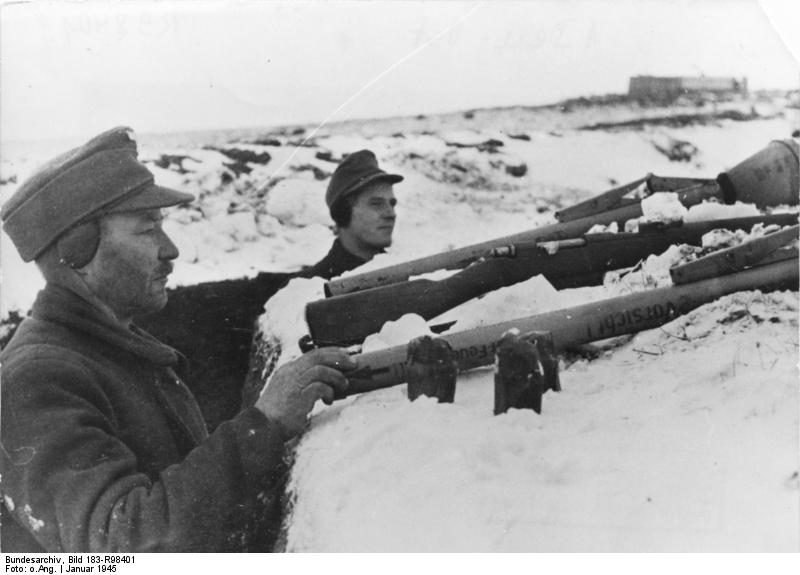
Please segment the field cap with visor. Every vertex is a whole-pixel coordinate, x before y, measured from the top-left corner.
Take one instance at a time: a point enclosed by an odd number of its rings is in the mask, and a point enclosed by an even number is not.
[[[166,207],[193,201],[194,195],[155,185],[153,175],[138,159],[138,151],[133,131],[126,127],[116,127],[95,137],[85,144],[58,156],[36,170],[4,205],[0,214],[4,228],[25,262],[34,260],[63,235],[72,229],[105,214]]]
[[[395,174],[390,174],[379,168],[377,160],[373,152],[365,149],[350,154],[339,164],[331,178],[325,196],[326,203],[330,210],[341,199],[359,191],[371,183],[380,180],[396,183],[404,180],[403,176]]]

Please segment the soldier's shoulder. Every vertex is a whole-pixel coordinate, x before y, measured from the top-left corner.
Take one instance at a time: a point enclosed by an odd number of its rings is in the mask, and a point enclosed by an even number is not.
[[[56,362],[77,363],[71,341],[70,332],[59,325],[29,317],[21,323],[13,336],[0,354],[0,365],[2,365],[4,377],[25,365],[38,366],[47,361]]]

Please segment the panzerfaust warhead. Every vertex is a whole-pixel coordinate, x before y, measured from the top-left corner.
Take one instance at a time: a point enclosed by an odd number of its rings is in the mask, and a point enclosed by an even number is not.
[[[798,214],[779,214],[671,225],[653,225],[635,233],[610,233],[588,234],[571,239],[547,242],[526,242],[495,247],[465,269],[439,281],[420,279],[373,288],[311,302],[306,307],[306,317],[311,341],[318,346],[333,345],[349,345],[361,343],[365,337],[380,330],[385,322],[396,320],[408,313],[420,315],[424,320],[430,320],[455,307],[485,293],[520,282],[541,274],[557,289],[602,284],[604,274],[610,270],[632,267],[651,254],[660,254],[672,245],[687,244],[700,246],[704,234],[716,229],[751,231],[755,224],[786,226],[797,224]]]
[[[750,265],[741,271],[719,276],[720,268],[712,259],[701,258],[688,265],[705,270],[706,275],[693,271],[694,282],[641,292],[474,329],[441,336],[454,351],[458,370],[463,371],[493,363],[498,343],[506,332],[517,329],[519,333],[549,332],[556,351],[590,342],[658,327],[700,306],[732,293],[749,290],[798,289],[799,270],[798,251],[795,246],[774,249],[775,243],[787,239],[766,237],[751,241],[757,245],[732,249],[763,253],[757,242],[772,249],[766,258],[756,261],[750,259],[756,256],[732,257],[742,265]],[[407,346],[402,345],[382,350],[356,355],[357,369],[347,374],[349,384],[347,396],[401,384],[407,381]],[[794,229],[789,240],[797,240],[797,228]],[[680,266],[672,269],[680,276]]]
[[[641,198],[630,198],[644,185],[646,195],[660,191],[676,192],[684,206],[690,206],[714,198],[729,204],[738,201],[755,204],[760,207],[798,204],[798,160],[800,150],[797,142],[791,139],[770,142],[768,146],[713,179],[673,178],[650,175],[556,213],[558,223],[380,269],[330,281],[324,286],[327,296],[336,296],[360,290],[406,281],[411,277],[443,269],[462,269],[496,247],[524,242],[541,242],[573,238],[585,233],[595,225],[617,222],[621,227],[628,220],[642,216]]]

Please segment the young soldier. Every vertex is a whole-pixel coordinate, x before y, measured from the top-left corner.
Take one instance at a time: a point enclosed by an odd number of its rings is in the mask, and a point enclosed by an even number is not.
[[[361,150],[346,157],[336,169],[328,186],[325,199],[337,228],[337,236],[328,254],[314,266],[300,273],[301,278],[317,276],[327,279],[338,276],[363,264],[391,245],[396,216],[394,208],[397,202],[393,192],[393,185],[403,180],[402,176],[388,173],[380,169],[374,153],[368,150]]]

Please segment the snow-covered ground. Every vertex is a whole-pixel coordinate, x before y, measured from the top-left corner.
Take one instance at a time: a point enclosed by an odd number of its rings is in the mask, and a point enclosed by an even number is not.
[[[800,446],[798,442],[798,293],[743,292],[724,297],[662,327],[616,343],[596,360],[568,358],[561,365],[562,392],[545,394],[542,414],[517,410],[493,417],[493,373],[489,367],[460,375],[454,405],[423,398],[409,403],[403,385],[316,408],[309,431],[296,446],[285,547],[293,551],[797,551],[800,547]],[[399,200],[394,246],[365,267],[372,268],[552,223],[554,211],[650,172],[663,176],[712,177],[798,128],[796,111],[781,101],[757,101],[741,108],[763,116],[749,121],[718,119],[701,123],[581,130],[580,126],[688,111],[591,106],[567,110],[514,108],[435,117],[356,122],[314,129],[264,131],[233,143],[140,137],[141,151],[159,183],[192,192],[199,198],[192,207],[170,210],[168,228],[182,251],[172,282],[177,285],[292,269],[315,262],[326,252],[333,237],[323,195],[336,158],[362,148],[373,149],[385,169],[406,176],[394,189]],[[516,317],[605,297],[632,287],[611,276],[605,286],[557,292],[541,278],[497,292],[452,312],[464,327],[498,320],[500,312]],[[305,302],[322,296],[322,280],[296,280],[271,300],[261,322],[265,333],[283,342],[282,362],[296,355]],[[41,281],[32,265],[22,265],[6,236],[2,237],[2,313],[27,310]],[[4,201],[41,157],[4,154],[0,198]],[[253,151],[250,164],[235,164],[233,149]],[[652,259],[653,269],[664,271],[676,253]],[[668,158],[669,152],[685,153],[683,162]]]

